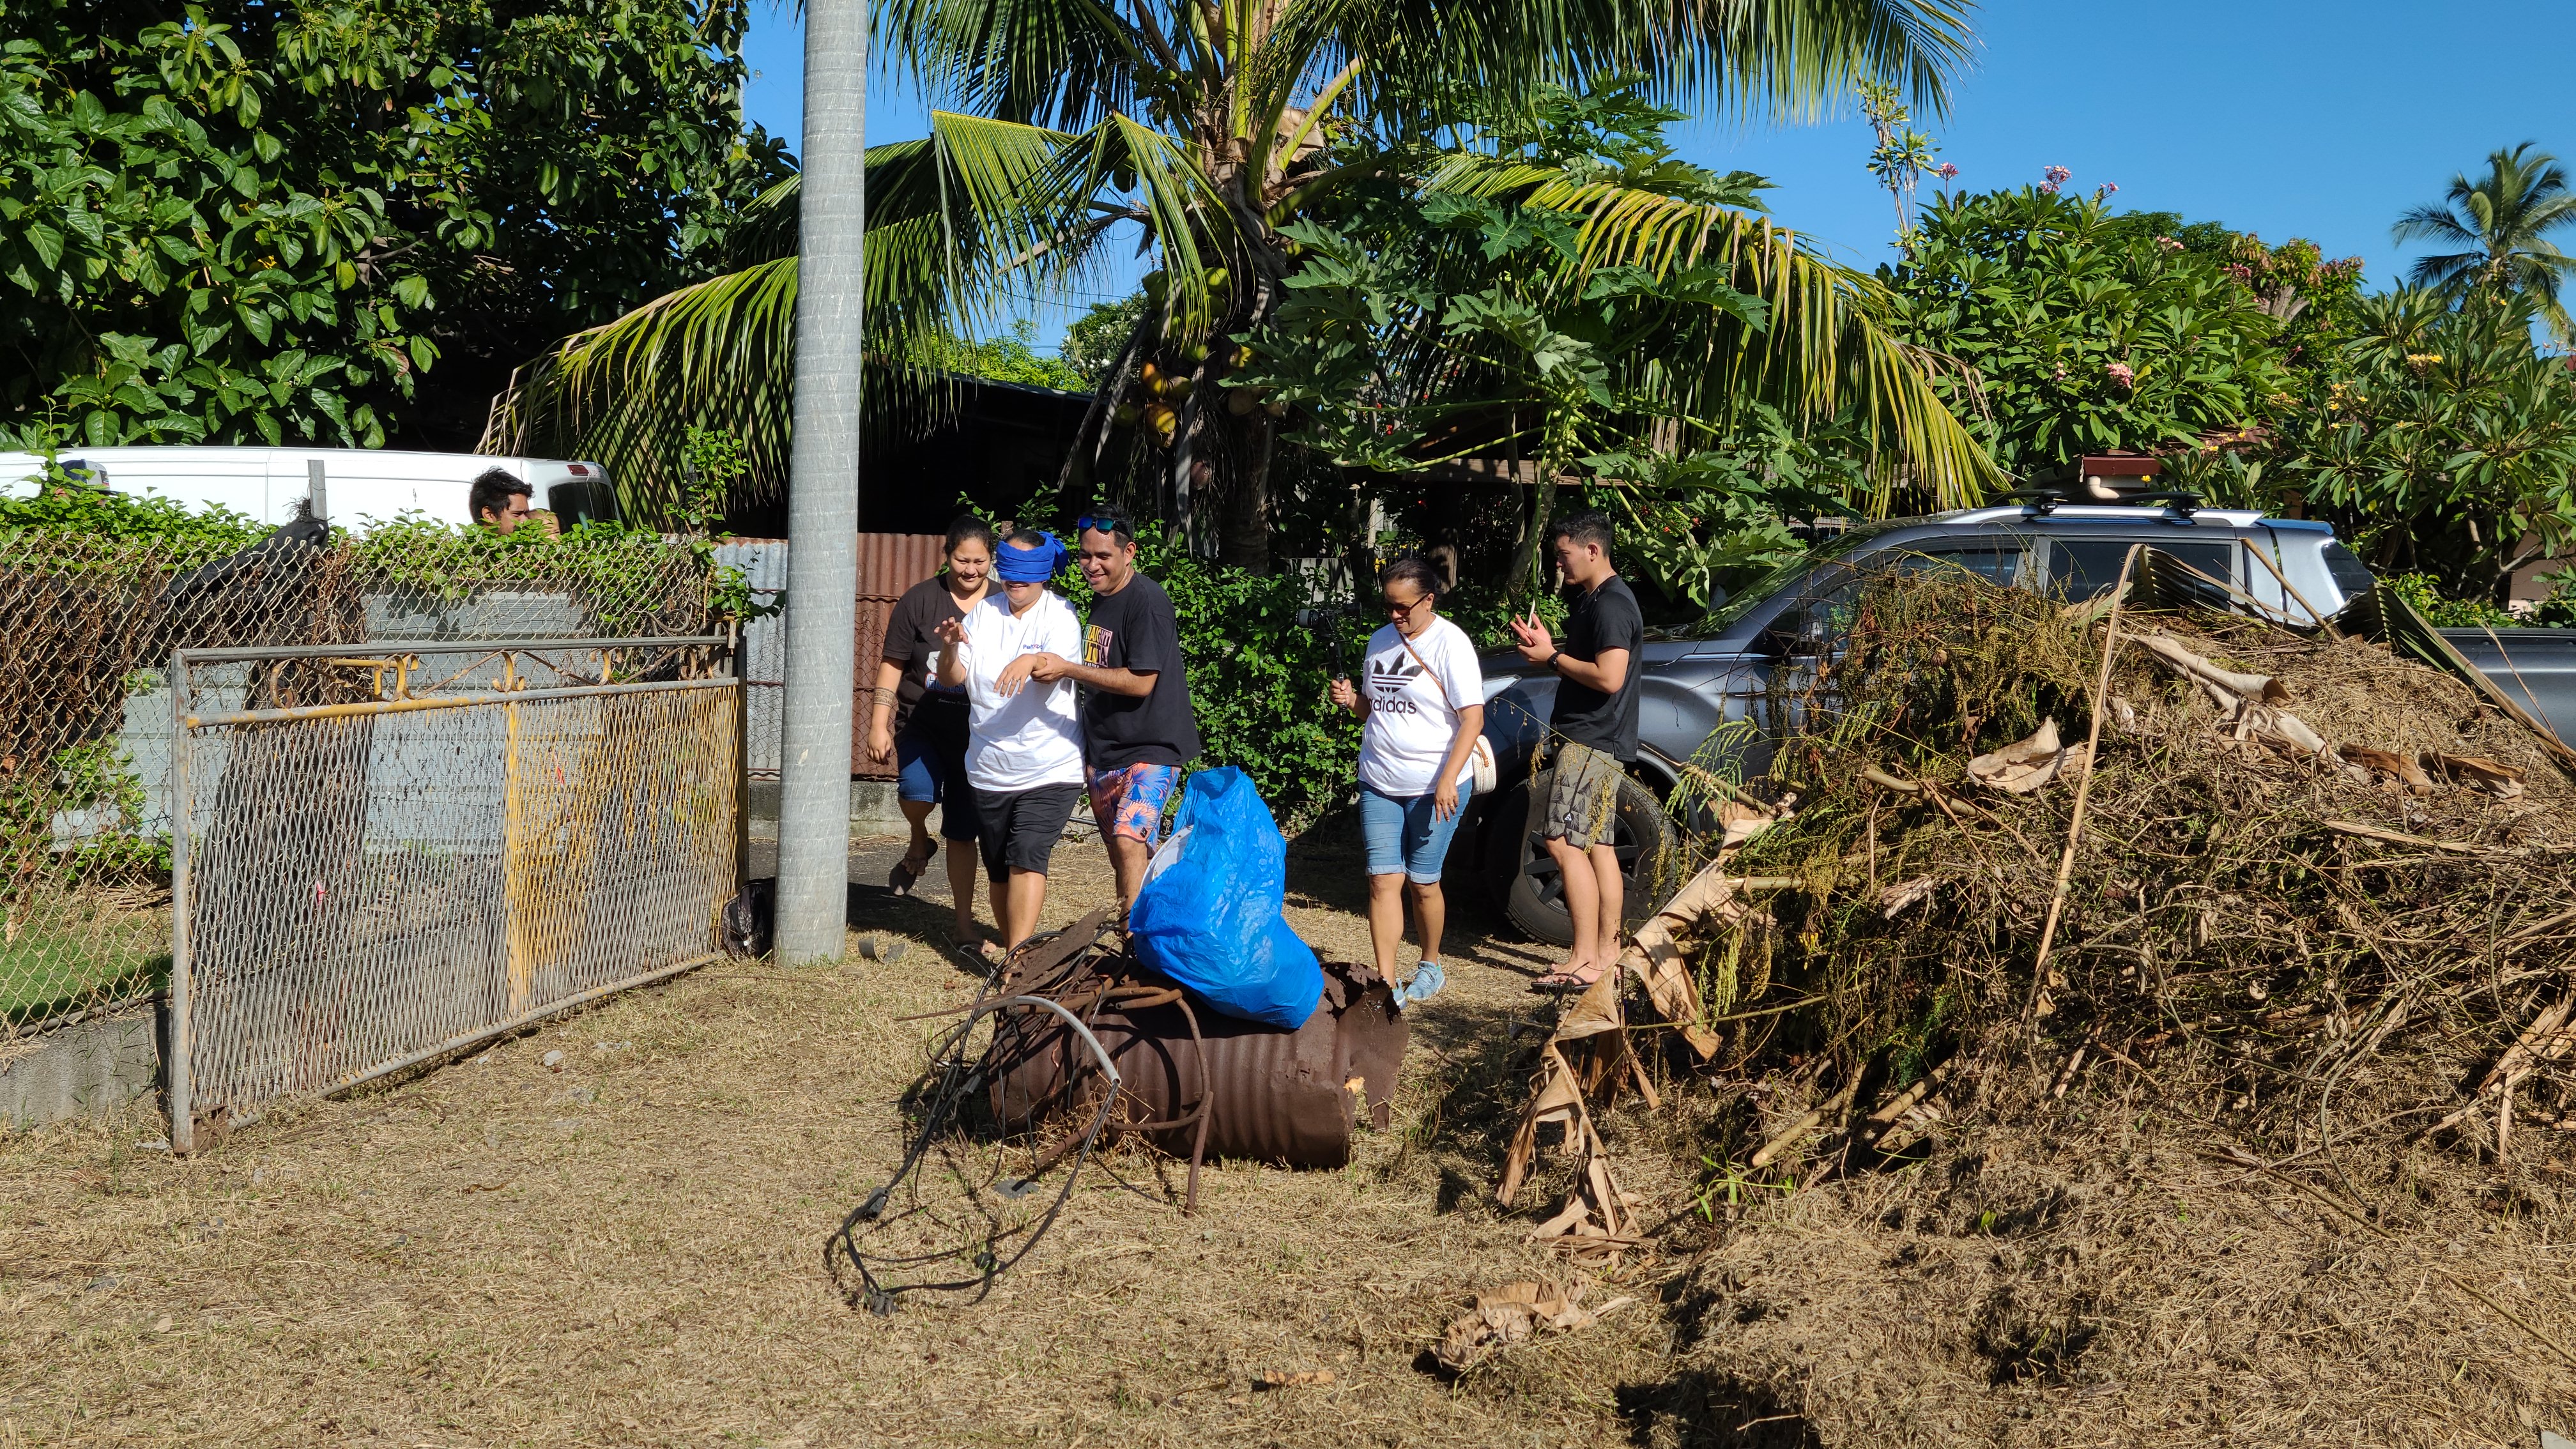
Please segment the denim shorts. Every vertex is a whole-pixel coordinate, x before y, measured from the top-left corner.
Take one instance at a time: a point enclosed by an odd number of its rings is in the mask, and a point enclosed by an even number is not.
[[[1437,817],[1434,792],[1410,798],[1391,797],[1363,784],[1360,791],[1361,820],[1370,875],[1405,874],[1414,884],[1427,885],[1440,882],[1443,862],[1460,817],[1473,791],[1472,781],[1461,780],[1457,787],[1459,809],[1444,820]]]
[[[926,698],[916,709],[895,741],[898,766],[898,798],[904,801],[942,803],[942,838],[970,842],[978,839],[980,820],[974,789],[967,779],[964,760],[967,744],[964,707]]]

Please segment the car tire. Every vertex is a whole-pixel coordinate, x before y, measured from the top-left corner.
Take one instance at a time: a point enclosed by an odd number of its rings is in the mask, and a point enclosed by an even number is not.
[[[1570,947],[1574,935],[1553,860],[1540,843],[1543,828],[1540,812],[1554,781],[1552,768],[1504,791],[1495,802],[1485,834],[1486,877],[1499,909],[1513,926],[1540,942]],[[1614,806],[1613,848],[1620,856],[1627,885],[1623,900],[1626,925],[1633,927],[1649,919],[1664,899],[1663,865],[1679,841],[1653,790],[1634,778],[1622,779]]]

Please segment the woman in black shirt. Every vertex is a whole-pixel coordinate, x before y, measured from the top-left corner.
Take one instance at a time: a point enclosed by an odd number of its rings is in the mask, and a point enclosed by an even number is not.
[[[907,895],[928,866],[934,848],[925,824],[933,804],[940,804],[957,944],[971,951],[981,942],[972,911],[978,861],[979,809],[965,769],[969,708],[964,690],[942,687],[937,679],[940,644],[935,631],[944,620],[961,619],[987,597],[995,534],[972,516],[959,518],[946,534],[944,573],[911,587],[895,604],[884,636],[868,736],[868,753],[875,762],[898,759],[898,796],[912,836],[905,858],[891,870],[888,882],[896,895]],[[906,711],[899,731],[893,727],[897,714]]]

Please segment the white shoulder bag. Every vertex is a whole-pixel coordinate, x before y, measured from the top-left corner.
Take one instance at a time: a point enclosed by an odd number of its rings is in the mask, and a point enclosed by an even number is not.
[[[1481,733],[1475,738],[1470,754],[1472,787],[1475,794],[1489,796],[1498,784],[1498,766],[1489,740]],[[1444,703],[1455,719],[1462,707],[1449,697],[1445,682],[1416,649],[1410,639],[1397,629],[1399,642],[1440,692]]]

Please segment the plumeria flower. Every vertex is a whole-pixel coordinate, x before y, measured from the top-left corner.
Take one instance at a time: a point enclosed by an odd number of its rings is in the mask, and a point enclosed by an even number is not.
[[[2061,185],[2071,178],[2071,170],[2061,165],[2052,165],[2044,168],[2043,177],[2050,185]]]
[[[2133,369],[2125,363],[2111,362],[2105,365],[2105,374],[2114,382],[2125,389],[2134,387],[2135,375]]]
[[[2120,188],[2116,183],[2106,183],[2096,189],[2095,196],[2097,200],[2105,199],[2111,195],[2117,193]]]
[[[1959,172],[1959,168],[1949,163],[1945,163],[1935,169],[1935,175],[1945,181],[1955,179]]]

